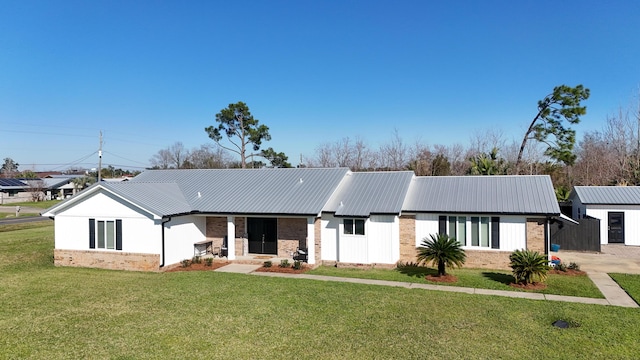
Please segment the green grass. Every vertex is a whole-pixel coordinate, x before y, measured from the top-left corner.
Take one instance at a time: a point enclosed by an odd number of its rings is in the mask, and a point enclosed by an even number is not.
[[[48,201],[32,202],[25,202],[6,204],[6,206],[18,206],[36,208],[46,209],[51,207],[61,202],[63,200],[46,200]]]
[[[640,348],[636,333],[640,323],[640,311],[629,308],[463,294],[413,289],[211,272],[146,273],[58,267],[52,265],[53,228],[50,222],[1,227],[0,237],[0,359],[26,358],[43,359],[112,358],[116,359],[173,358],[257,359],[266,358],[341,359],[495,359],[562,359],[566,358],[613,359],[637,358]],[[550,324],[559,318],[580,326],[565,330],[553,328]]]
[[[315,268],[309,272],[311,274],[344,277],[372,279],[418,283],[436,284],[441,285],[511,291],[525,291],[509,286],[514,280],[512,275],[507,271],[479,269],[460,269],[451,270],[447,271],[458,278],[457,283],[437,283],[425,280],[426,274],[437,275],[436,269],[414,266],[405,266],[394,270],[382,269],[361,269],[326,267]],[[597,298],[604,298],[600,291],[587,276],[576,276],[550,275],[547,280],[548,287],[543,290],[531,291],[540,293]]]
[[[640,304],[640,275],[626,274],[611,273],[610,275],[612,279],[618,283],[636,302]]]

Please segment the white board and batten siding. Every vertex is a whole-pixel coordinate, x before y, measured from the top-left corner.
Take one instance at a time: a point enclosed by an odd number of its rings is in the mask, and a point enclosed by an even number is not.
[[[185,216],[175,217],[165,224],[165,257],[164,266],[178,263],[183,260],[190,259],[194,256],[194,243],[205,240],[206,238],[206,217],[202,216]]]
[[[344,234],[344,228],[342,218],[337,218],[329,214],[323,214],[322,221],[322,260],[335,261],[346,263],[371,264],[395,264],[399,258],[399,221],[397,216],[391,215],[373,215],[365,221],[365,235],[352,235]]]
[[[510,216],[500,216],[500,249],[481,248],[468,246],[463,247],[466,249],[495,251],[511,251],[526,248],[526,217],[522,216]],[[416,222],[415,226],[416,232],[416,247],[420,246],[424,238],[429,238],[431,234],[437,234],[439,231],[439,216],[442,214],[420,213],[416,215]],[[470,229],[470,216],[486,216],[490,217],[492,215],[472,215],[456,214],[451,216],[467,216],[467,228]],[[467,237],[471,236],[471,231],[466,231]],[[466,243],[470,244],[470,239],[468,238]]]
[[[608,235],[608,212],[620,212],[624,213],[624,241],[625,245],[631,245],[640,246],[640,206],[632,205],[583,205],[581,212],[582,213],[586,212],[586,215],[600,219],[600,224],[601,244],[608,244],[609,240]]]
[[[55,248],[67,250],[89,250],[89,219],[109,221],[122,220],[123,252],[151,254],[160,254],[161,245],[158,240],[161,234],[160,220],[154,220],[153,216],[115,196],[103,192],[99,192],[92,196],[87,198],[71,207],[63,210],[55,215]],[[111,250],[90,249],[94,251],[115,251]]]

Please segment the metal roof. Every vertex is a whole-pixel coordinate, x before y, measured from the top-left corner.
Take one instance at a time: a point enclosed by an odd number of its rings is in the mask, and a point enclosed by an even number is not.
[[[400,172],[383,172],[351,173],[347,174],[340,187],[332,197],[322,211],[335,212],[335,216],[344,216],[367,217],[371,214],[398,214],[401,212],[404,199],[414,174],[412,171],[404,171]]]
[[[152,185],[143,183],[135,183],[121,182],[119,183],[100,183],[101,186],[145,209],[157,215],[181,214],[193,211],[190,205],[185,199],[181,190],[177,184],[173,183],[156,183]]]
[[[573,191],[578,197],[583,204],[623,205],[636,205],[640,204],[640,186],[575,186]]]
[[[403,207],[403,211],[412,212],[468,213],[505,214],[532,214],[559,215],[560,211],[550,177],[546,175],[535,175],[533,176],[464,176],[442,177],[417,177],[413,179]]]
[[[152,170],[146,171],[129,181],[120,185],[124,187],[134,184],[144,183],[152,187],[157,183],[176,182],[193,211],[208,213],[245,214],[297,214],[304,215],[319,214],[328,200],[349,170],[345,168],[298,168],[291,169],[207,169],[185,170]]]

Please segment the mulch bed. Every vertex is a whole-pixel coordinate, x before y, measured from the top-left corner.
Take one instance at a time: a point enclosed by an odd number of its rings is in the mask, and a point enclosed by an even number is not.
[[[166,272],[195,271],[212,271],[229,264],[229,262],[213,262],[211,266],[207,266],[204,261],[200,264],[195,263],[183,268],[181,264],[176,264],[172,265],[164,270]]]
[[[536,283],[526,284],[518,284],[514,283],[508,284],[512,287],[527,290],[543,290],[547,288],[547,284],[534,282]]]
[[[448,274],[443,276],[435,275],[426,275],[425,278],[426,280],[434,282],[449,283],[454,283],[458,281],[458,277]]]
[[[564,271],[553,269],[554,270],[549,270],[548,274],[553,274],[571,276],[586,276],[586,272],[579,270],[568,269]]]
[[[300,274],[305,272],[309,270],[310,268],[306,266],[304,266],[300,269],[295,269],[292,267],[287,267],[274,266],[270,267],[261,267],[254,271],[259,272],[270,272],[279,273],[296,274]]]

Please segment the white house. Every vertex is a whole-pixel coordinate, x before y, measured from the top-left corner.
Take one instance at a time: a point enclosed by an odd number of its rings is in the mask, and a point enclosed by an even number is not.
[[[572,217],[578,220],[587,216],[600,219],[600,234],[601,244],[621,243],[620,244],[640,246],[640,187],[636,186],[575,186],[570,196],[572,203]]]
[[[549,176],[417,177],[411,172],[372,172],[354,173],[344,168],[320,169],[289,169],[148,170],[127,182],[96,184],[42,213],[55,219],[55,264],[60,265],[99,267],[117,269],[156,270],[192,257],[197,243],[205,243],[232,261],[245,261],[267,257],[290,258],[297,248],[307,248],[309,264],[366,265],[392,266],[399,261],[415,261],[416,248],[427,235],[444,232],[460,240],[467,252],[468,266],[498,268],[507,266],[509,253],[515,249],[528,248],[546,253],[549,246],[548,221],[561,216]]]

